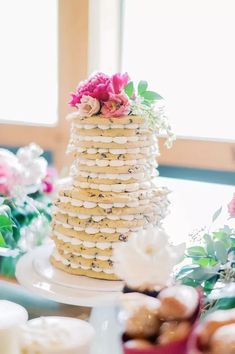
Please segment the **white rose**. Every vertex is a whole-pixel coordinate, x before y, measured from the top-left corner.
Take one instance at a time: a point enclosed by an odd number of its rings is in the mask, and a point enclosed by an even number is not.
[[[81,99],[81,103],[78,105],[79,115],[83,117],[89,117],[98,113],[100,109],[100,105],[99,101],[95,98],[89,96],[85,96],[85,94]]]
[[[184,252],[185,248],[185,244],[174,246],[169,243],[168,235],[161,229],[153,227],[149,227],[149,228],[129,237],[128,241],[124,243],[119,243],[114,250],[114,271],[120,278],[124,280],[127,285],[133,288],[151,289],[155,287],[161,288],[169,284],[174,266],[178,263]]]

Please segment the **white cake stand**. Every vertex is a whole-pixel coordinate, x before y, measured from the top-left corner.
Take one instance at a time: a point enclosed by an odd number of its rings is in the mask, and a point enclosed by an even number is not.
[[[123,285],[122,282],[112,281],[98,280],[80,276],[76,276],[65,273],[57,269],[50,263],[49,258],[53,248],[52,245],[38,247],[21,257],[17,264],[16,271],[16,277],[20,284],[32,292],[36,294],[61,303],[79,306],[83,306],[92,307],[90,322],[96,330],[96,338],[90,354],[109,354],[112,348],[112,354],[121,354],[119,335],[119,328],[116,320],[117,314],[117,305],[119,296]]]

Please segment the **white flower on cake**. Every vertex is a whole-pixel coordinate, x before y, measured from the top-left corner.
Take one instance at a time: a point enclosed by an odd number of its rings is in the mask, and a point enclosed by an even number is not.
[[[90,96],[85,96],[85,95],[81,98],[81,102],[78,106],[80,116],[85,117],[90,117],[96,114],[100,109],[100,104],[98,100],[97,99]]]
[[[180,244],[176,246],[170,244],[168,235],[161,229],[154,227],[149,227],[149,228],[131,236],[126,243],[119,243],[114,250],[114,271],[117,276],[124,280],[128,286],[134,289],[146,289],[150,290],[157,287],[159,289],[169,284],[171,279],[171,275],[174,267],[177,264],[184,253],[185,248],[185,244]]]

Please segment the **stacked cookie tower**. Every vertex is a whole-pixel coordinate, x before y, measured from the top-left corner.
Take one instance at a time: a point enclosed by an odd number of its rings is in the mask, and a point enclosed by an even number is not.
[[[117,118],[103,118],[99,116],[91,117],[81,117],[77,114],[72,114],[72,123],[71,137],[69,149],[74,153],[74,163],[71,170],[72,180],[72,185],[65,189],[60,190],[58,199],[55,203],[56,209],[53,220],[53,232],[52,237],[55,242],[57,250],[51,258],[53,265],[70,273],[105,279],[117,279],[113,272],[112,254],[114,243],[126,241],[131,233],[153,224],[159,223],[165,215],[168,202],[166,196],[168,191],[164,188],[154,186],[157,173],[156,169],[157,141],[152,130],[146,127],[146,122],[143,117],[135,116],[128,116]]]

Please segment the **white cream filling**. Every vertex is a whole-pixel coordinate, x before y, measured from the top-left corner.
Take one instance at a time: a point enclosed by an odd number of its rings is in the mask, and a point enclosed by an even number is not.
[[[104,167],[111,166],[115,167],[128,166],[142,165],[146,165],[146,163],[150,163],[150,162],[154,163],[155,161],[155,165],[157,168],[157,164],[156,161],[152,160],[141,159],[135,160],[114,160],[96,159],[97,160],[83,159],[80,158],[76,160],[75,163],[78,164],[89,166],[95,166]]]
[[[142,124],[133,123],[125,124],[95,124],[97,125],[91,124],[83,124],[73,123],[73,125],[75,128],[82,129],[93,129],[98,128],[103,130],[114,129],[125,129],[123,128],[132,129],[136,129],[145,126]]]
[[[113,262],[113,257],[111,256],[106,256],[95,254],[97,255],[92,255],[84,254],[75,252],[67,251],[69,250],[64,250],[64,254],[66,255],[70,255],[69,254],[74,256],[81,257],[87,259],[95,259],[105,261],[112,260]]]
[[[129,183],[131,184],[113,184],[109,185],[103,184],[98,184],[86,182],[74,181],[74,186],[81,188],[87,189],[88,188],[109,192],[126,192],[124,191],[131,192],[136,191],[140,189],[147,189],[151,188],[151,182]]]
[[[61,225],[65,228],[69,228],[79,232],[84,232],[90,235],[92,234],[101,233],[107,233],[111,234],[116,233],[120,233],[122,234],[140,230],[142,227],[143,226],[138,227],[126,228],[122,227],[114,228],[102,227],[104,228],[86,227],[72,226],[66,223],[64,223],[58,220],[54,220],[56,224]]]
[[[142,220],[147,216],[151,217],[153,215],[151,214],[144,214],[124,215],[118,215],[108,214],[104,216],[96,215],[85,214],[79,213],[75,213],[61,209],[57,207],[54,207],[53,210],[53,214],[57,213],[58,212],[62,214],[71,216],[72,217],[76,217],[80,219],[81,220],[86,220],[91,219],[92,221],[99,222],[105,219],[118,221],[123,220],[125,221]]]
[[[126,206],[129,207],[137,207],[139,206],[148,204],[150,201],[147,199],[141,199],[137,201],[128,202],[118,203],[117,202],[111,203],[102,203],[90,202],[74,199],[74,198],[59,196],[59,200],[64,203],[70,203],[71,205],[80,207],[83,206],[83,207],[88,209],[97,207],[97,206],[103,209],[116,208],[122,208]]]
[[[111,179],[128,180],[132,178],[138,180],[142,180],[145,178],[145,172],[131,173],[124,174],[126,173],[121,174],[117,173],[116,174],[104,173],[97,173],[91,172],[81,171],[77,170],[76,175],[87,178],[87,177],[94,178],[107,179]],[[152,174],[152,171],[151,172]]]
[[[88,154],[106,153],[110,153],[115,155],[124,154],[139,154],[139,153],[148,155],[153,153],[153,154],[157,155],[158,153],[154,145],[149,147],[135,148],[114,149],[106,148],[94,148],[76,147],[75,149],[76,151],[81,153],[85,152]]]
[[[58,261],[67,266],[69,266],[74,269],[76,269],[80,268],[84,270],[92,270],[98,272],[103,272],[109,274],[113,274],[113,270],[111,269],[107,269],[95,267],[91,267],[82,265],[72,262],[68,261],[68,260],[58,253],[58,251],[54,251],[53,253],[53,257]]]
[[[87,248],[97,248],[103,250],[112,248],[112,242],[97,242],[83,241],[77,238],[67,236],[55,230],[54,229],[53,233],[58,239],[66,243],[69,243],[73,245],[79,246],[81,245]],[[61,223],[63,226],[63,228],[65,224]],[[57,220],[56,223],[58,223]]]
[[[148,141],[153,143],[155,140],[154,136],[148,137],[150,136],[145,135],[125,136],[96,136],[90,135],[92,136],[86,136],[80,135],[73,133],[71,137],[72,141],[76,141],[95,142],[112,143],[113,142],[119,144],[124,144],[129,142]]]

